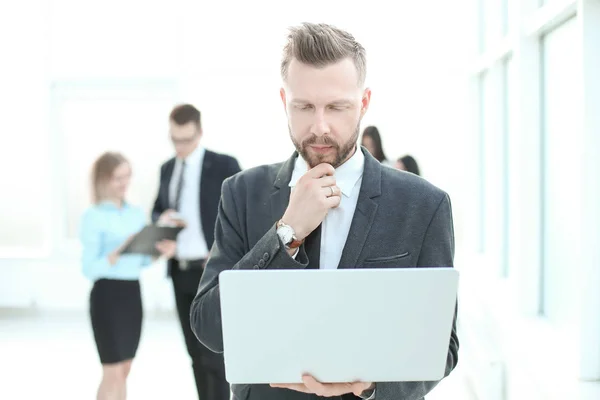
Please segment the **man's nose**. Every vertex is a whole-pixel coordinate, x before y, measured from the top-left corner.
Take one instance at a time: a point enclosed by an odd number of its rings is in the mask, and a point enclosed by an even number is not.
[[[330,130],[323,111],[317,111],[315,114],[315,120],[313,124],[313,127],[312,132],[315,136],[320,137],[329,133]]]

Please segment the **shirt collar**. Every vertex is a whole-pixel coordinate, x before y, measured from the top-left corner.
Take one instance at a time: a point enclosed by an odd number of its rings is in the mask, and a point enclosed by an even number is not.
[[[337,168],[334,175],[336,179],[336,184],[341,190],[344,196],[349,197],[351,194],[354,187],[362,176],[364,169],[364,155],[358,145],[352,157],[343,164]],[[291,179],[289,183],[289,187],[294,187],[298,181],[308,170],[308,165],[299,154],[296,159]]]
[[[203,160],[205,152],[205,148],[203,146],[199,145],[198,144],[197,148],[184,159],[177,158],[177,161],[180,162],[185,161],[186,166],[193,165],[199,165]]]
[[[129,205],[127,201],[123,201],[122,206],[121,208],[118,208],[116,204],[113,202],[109,200],[103,200],[98,203],[99,207],[112,210],[126,209],[130,206]]]

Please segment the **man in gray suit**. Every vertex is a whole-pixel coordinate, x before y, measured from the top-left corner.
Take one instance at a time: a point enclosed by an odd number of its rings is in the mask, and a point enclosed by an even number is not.
[[[191,310],[192,329],[201,342],[214,352],[223,352],[218,273],[225,270],[271,269],[399,268],[406,267],[453,267],[454,240],[451,208],[448,195],[415,175],[384,167],[363,148],[357,146],[360,123],[369,106],[371,90],[364,88],[366,69],[365,49],[348,33],[325,24],[305,24],[291,29],[281,65],[283,84],[280,95],[288,118],[290,137],[297,150],[286,162],[246,170],[224,181],[215,231],[215,243]],[[321,383],[306,375],[302,384],[278,385],[233,385],[234,400],[309,400],[324,396],[338,399],[417,400],[423,398],[439,382],[358,382],[342,384]],[[457,364],[458,343],[455,318],[449,344],[445,376],[449,374]],[[346,329],[360,327],[360,314]]]

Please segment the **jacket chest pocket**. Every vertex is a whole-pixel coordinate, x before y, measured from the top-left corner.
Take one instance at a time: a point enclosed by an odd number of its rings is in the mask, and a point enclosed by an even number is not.
[[[410,252],[406,251],[407,252],[400,252],[396,254],[392,254],[388,256],[370,257],[366,258],[360,267],[369,268],[401,268],[414,267],[416,266],[412,259]]]

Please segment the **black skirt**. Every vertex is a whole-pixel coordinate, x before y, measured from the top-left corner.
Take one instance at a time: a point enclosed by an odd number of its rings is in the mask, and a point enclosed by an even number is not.
[[[94,336],[101,363],[106,364],[111,364],[133,359],[136,353],[140,339],[143,313],[142,309],[141,294],[139,281],[100,279],[94,283],[90,296],[90,313]]]

